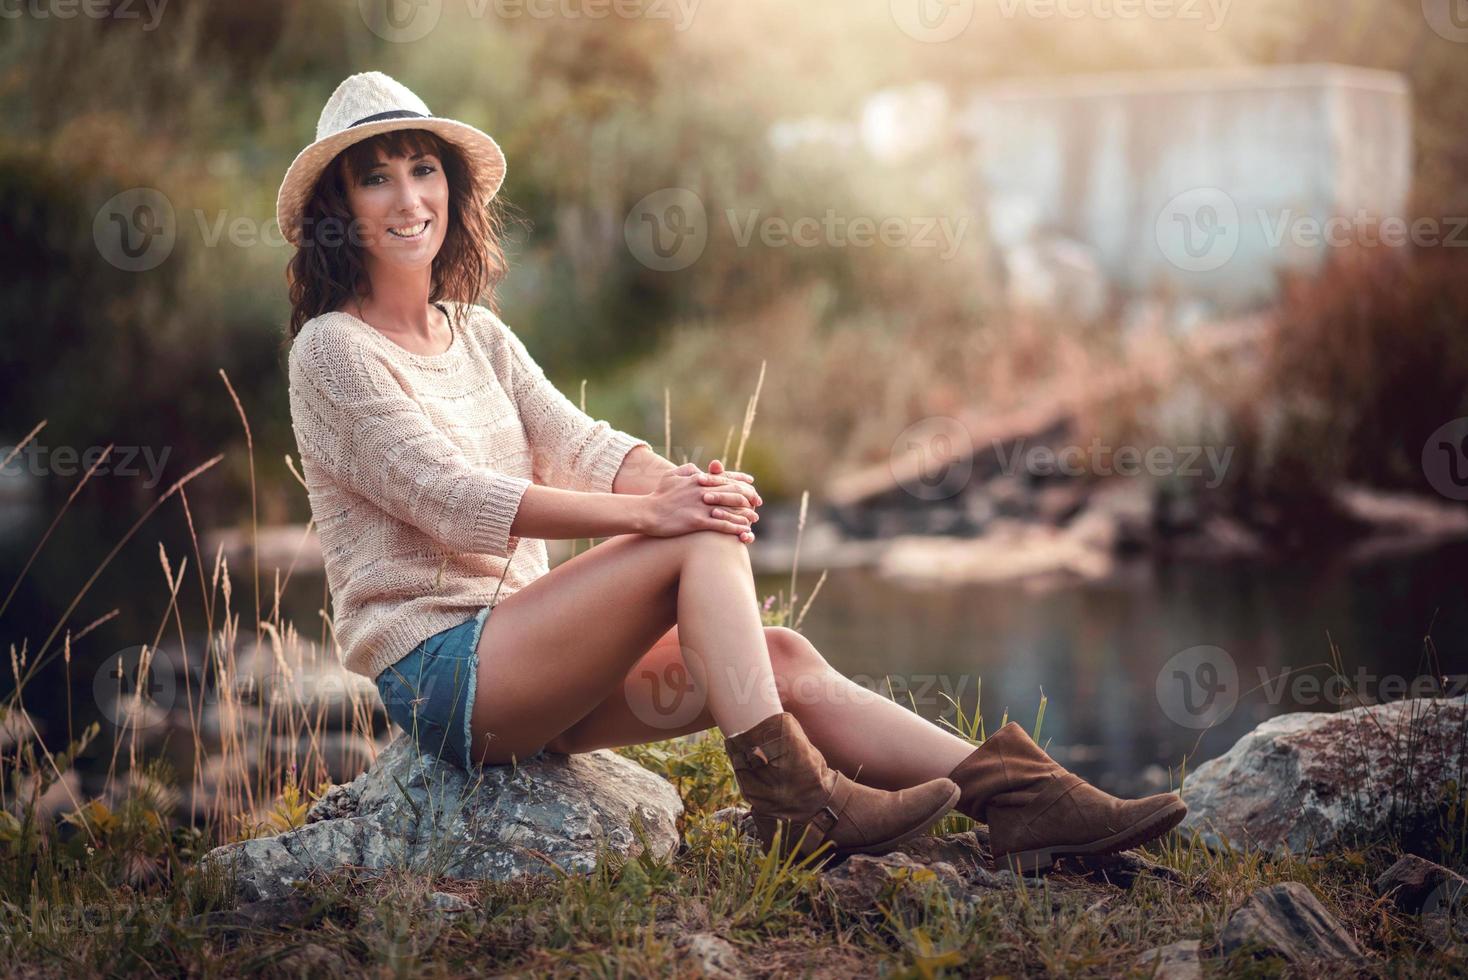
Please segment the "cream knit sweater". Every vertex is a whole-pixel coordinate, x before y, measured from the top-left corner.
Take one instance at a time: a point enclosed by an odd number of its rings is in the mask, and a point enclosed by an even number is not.
[[[353,315],[333,312],[308,320],[295,339],[288,358],[290,410],[311,508],[319,533],[333,609],[334,631],[346,669],[372,678],[427,638],[500,601],[549,571],[545,541],[510,534],[520,499],[531,482],[584,492],[609,492],[626,453],[644,441],[585,415],[550,382],[516,335],[487,307],[472,305],[462,326],[456,314],[468,304],[444,303],[456,323],[451,348],[436,356],[411,353]]]

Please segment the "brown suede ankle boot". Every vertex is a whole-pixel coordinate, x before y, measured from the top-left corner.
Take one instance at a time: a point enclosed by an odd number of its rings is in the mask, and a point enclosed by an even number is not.
[[[749,802],[756,830],[767,854],[773,846],[776,827],[781,829],[780,857],[785,858],[795,849],[798,861],[815,852],[829,840],[828,854],[882,853],[923,832],[957,803],[960,789],[949,779],[941,777],[895,792],[860,785],[828,766],[820,752],[809,742],[796,718],[787,711],[770,716],[744,732],[724,740],[742,796]]]
[[[1187,813],[1187,806],[1176,793],[1159,793],[1136,800],[1124,800],[1105,793],[1056,763],[1016,722],[1010,722],[995,732],[949,774],[961,788],[958,811],[989,826],[994,868],[1011,868],[1023,874],[1047,867],[1065,855],[1099,855],[1116,853],[1158,838],[1179,823]]]

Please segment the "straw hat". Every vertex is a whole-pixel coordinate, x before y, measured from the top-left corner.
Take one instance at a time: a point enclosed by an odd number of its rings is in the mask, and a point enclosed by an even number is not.
[[[506,172],[506,161],[498,144],[477,128],[455,120],[432,116],[424,102],[405,86],[382,72],[372,71],[352,75],[343,81],[328,99],[318,121],[315,141],[300,152],[287,170],[277,197],[277,222],[288,242],[300,246],[303,210],[323,169],[346,147],[377,134],[396,129],[419,128],[428,130],[455,144],[462,151],[472,170],[471,179],[484,190],[487,201],[499,190]]]

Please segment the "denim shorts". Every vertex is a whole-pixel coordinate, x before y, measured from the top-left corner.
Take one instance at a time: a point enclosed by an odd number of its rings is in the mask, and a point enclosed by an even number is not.
[[[418,749],[466,769],[475,768],[469,761],[472,738],[470,719],[476,688],[478,661],[477,647],[482,628],[492,608],[488,605],[462,623],[429,637],[379,674],[376,683],[390,720],[416,740]],[[542,754],[543,748],[528,758]]]

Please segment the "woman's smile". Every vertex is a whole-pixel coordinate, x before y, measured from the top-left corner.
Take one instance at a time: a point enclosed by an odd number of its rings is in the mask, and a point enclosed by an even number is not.
[[[426,234],[432,219],[425,219],[413,224],[388,227],[388,233],[396,238],[411,241],[421,240]]]

